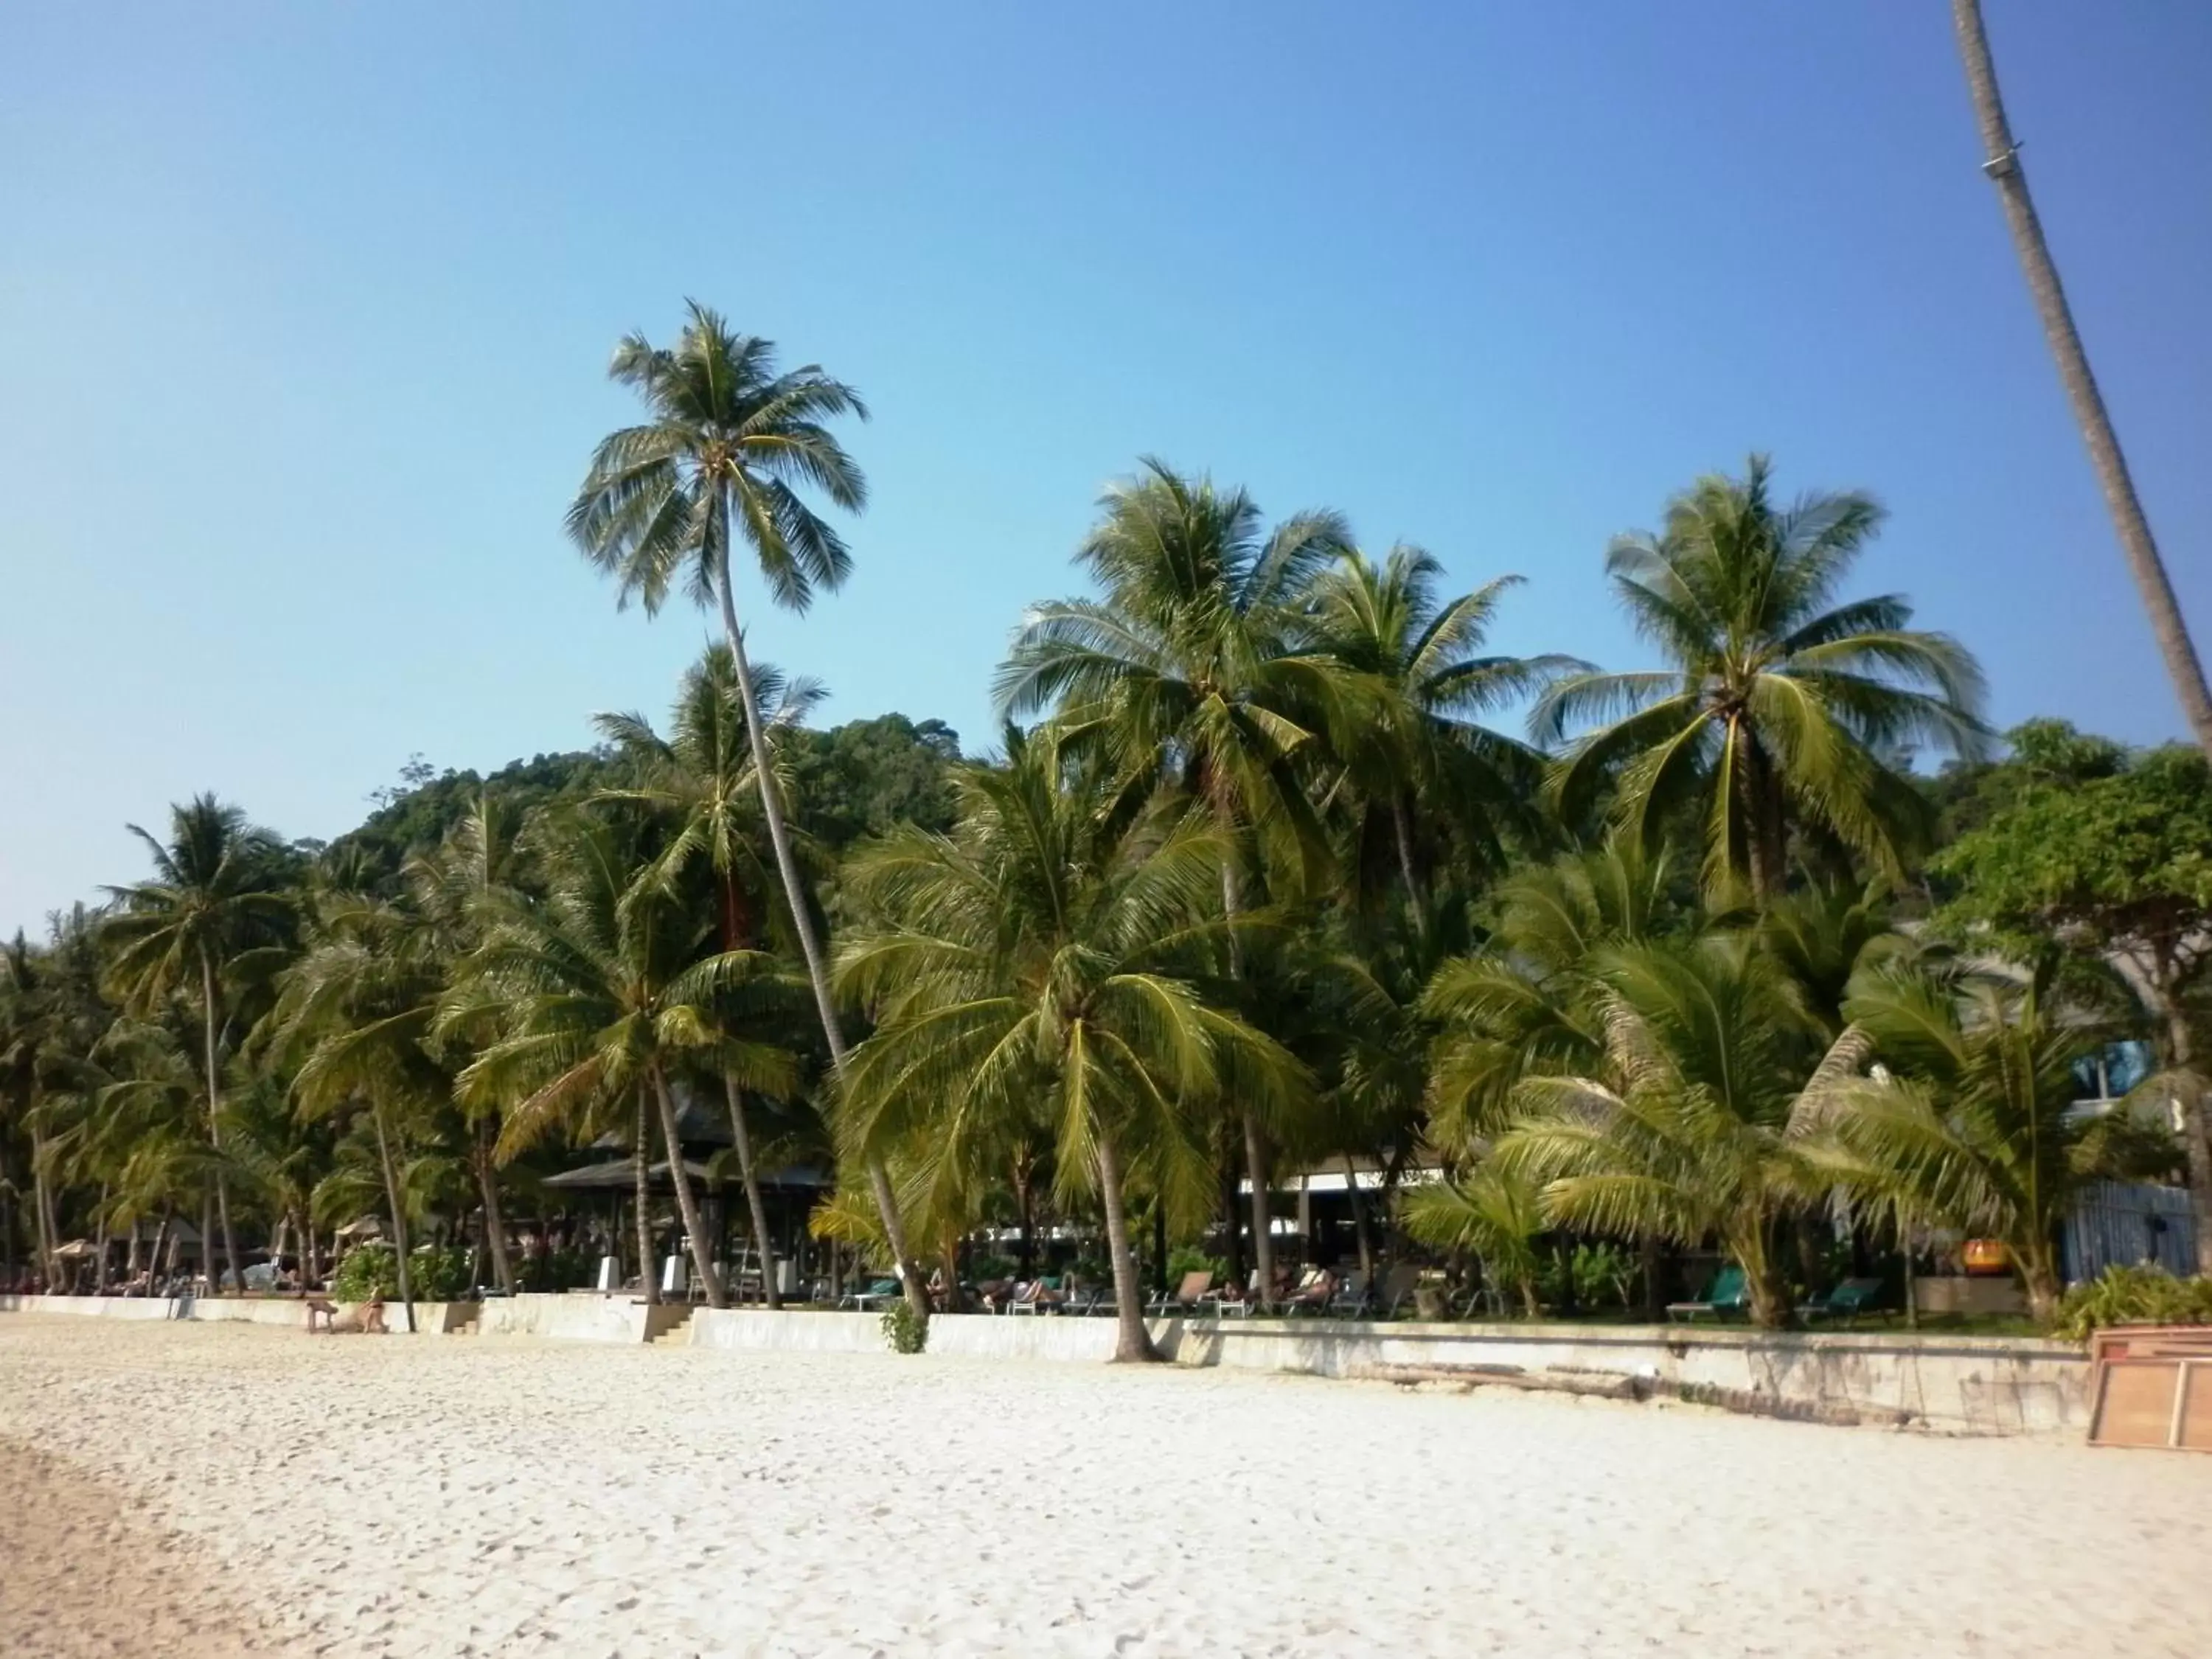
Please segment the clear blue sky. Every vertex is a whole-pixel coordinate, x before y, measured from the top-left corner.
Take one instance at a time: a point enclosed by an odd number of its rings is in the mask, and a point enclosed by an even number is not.
[[[15,10],[0,93],[0,928],[143,871],[124,822],[163,823],[166,802],[213,787],[290,836],[338,833],[413,750],[459,768],[585,744],[594,709],[662,710],[704,619],[628,614],[562,539],[560,517],[595,438],[630,414],[602,368],[624,330],[672,334],[688,294],[861,386],[877,417],[849,435],[874,485],[849,588],[804,618],[758,615],[756,648],[830,683],[836,720],[897,708],[989,741],[988,677],[1024,602],[1060,593],[1100,484],[1148,451],[1249,486],[1269,511],[1340,506],[1370,545],[1419,539],[1466,582],[1522,572],[1498,643],[1642,664],[1601,586],[1601,549],[1698,473],[1770,449],[1788,487],[1871,487],[1894,515],[1863,574],[1982,654],[2001,723],[2045,712],[2140,741],[2180,729],[1984,180],[1943,6],[1341,4],[108,5]],[[2201,635],[2211,631],[2212,5],[1990,0],[1990,28],[2039,200],[2153,518]]]

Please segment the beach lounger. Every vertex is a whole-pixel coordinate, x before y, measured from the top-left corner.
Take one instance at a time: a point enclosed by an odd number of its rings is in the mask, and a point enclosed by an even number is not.
[[[1397,1319],[1407,1308],[1415,1305],[1417,1293],[1422,1285],[1422,1270],[1414,1265],[1402,1263],[1391,1267],[1384,1278],[1381,1297],[1381,1310],[1385,1317]]]
[[[1743,1268],[1732,1265],[1722,1268],[1711,1281],[1704,1299],[1669,1304],[1667,1311],[1669,1320],[1691,1321],[1701,1315],[1722,1316],[1748,1311],[1750,1304],[1749,1285]]]
[[[1184,1274],[1174,1293],[1156,1297],[1147,1304],[1147,1312],[1158,1314],[1168,1314],[1193,1308],[1209,1294],[1212,1287],[1214,1274],[1209,1270],[1198,1270]]]
[[[1813,1298],[1796,1310],[1800,1318],[1808,1322],[1819,1319],[1839,1319],[1847,1324],[1855,1322],[1859,1314],[1877,1310],[1872,1306],[1882,1293],[1882,1283],[1879,1279],[1860,1278],[1845,1279],[1836,1285],[1825,1296]]]
[[[1334,1277],[1328,1269],[1317,1267],[1308,1267],[1294,1287],[1280,1299],[1279,1305],[1285,1316],[1294,1316],[1302,1312],[1314,1314],[1326,1312],[1335,1291]]]
[[[898,1297],[902,1293],[900,1283],[896,1278],[873,1279],[864,1287],[847,1292],[837,1304],[838,1308],[864,1312],[870,1311],[884,1303]]]
[[[1329,1302],[1327,1311],[1334,1316],[1352,1318],[1359,1317],[1370,1311],[1368,1276],[1358,1271],[1346,1274]]]

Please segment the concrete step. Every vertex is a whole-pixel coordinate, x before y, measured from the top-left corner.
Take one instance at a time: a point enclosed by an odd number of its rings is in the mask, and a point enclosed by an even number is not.
[[[677,1306],[664,1304],[652,1311],[651,1323],[658,1328],[648,1341],[653,1346],[684,1346],[689,1345],[688,1327],[693,1310],[690,1305]]]

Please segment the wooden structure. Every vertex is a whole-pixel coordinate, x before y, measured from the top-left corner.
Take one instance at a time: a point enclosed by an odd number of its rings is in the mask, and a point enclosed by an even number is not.
[[[2120,1326],[2099,1330],[2093,1339],[2092,1413],[2088,1440],[2094,1445],[2160,1448],[2212,1452],[2212,1327]]]

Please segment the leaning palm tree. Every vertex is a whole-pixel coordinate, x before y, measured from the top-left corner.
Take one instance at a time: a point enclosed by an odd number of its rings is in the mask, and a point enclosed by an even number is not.
[[[1954,18],[1970,91],[1987,157],[1982,169],[1996,184],[2012,238],[2073,413],[2081,431],[2130,568],[2151,622],[2154,635],[2199,748],[2212,759],[2212,695],[2082,343],[2032,198],[2021,161],[2003,108],[1978,0],[1953,0]]]
[[[1850,1020],[1870,1037],[1882,1066],[1877,1077],[1855,1081],[1826,1113],[1837,1154],[1828,1171],[1844,1190],[1879,1208],[2004,1242],[2037,1320],[2049,1319],[2063,1285],[2057,1240],[2083,1187],[2098,1179],[2142,1178],[2172,1168],[2179,1150],[2161,1126],[2139,1121],[2124,1109],[2094,1115],[2076,1112],[2077,1064],[2095,1054],[2110,1034],[2054,1006],[2047,986],[1955,969],[1890,966],[1863,974],[1845,1006]]]
[[[687,301],[690,319],[673,348],[659,348],[635,333],[618,344],[608,373],[643,400],[649,419],[604,438],[567,516],[568,532],[593,564],[617,578],[621,604],[636,598],[650,615],[658,611],[680,574],[695,602],[718,606],[744,715],[763,815],[835,1068],[842,1073],[847,1050],[781,799],[732,589],[733,544],[741,538],[750,548],[774,601],[804,611],[817,587],[836,589],[849,571],[850,555],[838,532],[806,503],[799,487],[817,489],[838,507],[857,513],[866,502],[864,475],[825,422],[848,414],[866,417],[858,393],[812,365],[779,373],[773,343],[735,331],[712,309]],[[879,1167],[868,1173],[909,1303],[926,1319],[928,1293],[913,1267],[887,1176]]]
[[[1313,582],[1309,597],[1316,642],[1345,672],[1339,702],[1342,728],[1332,736],[1357,802],[1356,844],[1370,841],[1369,823],[1387,827],[1405,890],[1417,906],[1424,901],[1426,829],[1465,837],[1478,860],[1493,866],[1503,862],[1505,832],[1528,829],[1543,774],[1538,751],[1475,722],[1540,688],[1552,677],[1589,665],[1565,656],[1516,657],[1479,654],[1503,594],[1522,579],[1506,575],[1453,599],[1438,596],[1443,565],[1426,550],[1401,544],[1379,562],[1349,547]]]
[[[704,863],[713,878],[722,951],[753,948],[762,927],[754,897],[770,880],[761,854],[762,799],[734,656],[717,644],[685,675],[665,739],[638,714],[602,714],[594,721],[600,733],[635,763],[643,780],[633,788],[605,792],[608,799],[634,800],[669,814],[678,825],[655,865],[660,878],[673,886],[696,865]],[[722,1080],[739,1171],[759,1251],[764,1299],[770,1309],[781,1305],[771,1237],[742,1087],[726,1074]],[[761,664],[754,671],[754,702],[777,735],[797,726],[824,695],[815,681],[787,679],[774,667]],[[787,792],[787,780],[778,777],[779,794]]]
[[[550,893],[543,903],[513,902],[493,924],[440,1015],[439,1031],[478,1030],[492,1009],[504,1010],[501,1032],[456,1079],[460,1097],[508,1101],[499,1149],[510,1157],[593,1106],[635,1097],[641,1120],[654,1108],[694,1269],[714,1308],[727,1304],[683,1154],[672,1084],[702,1055],[750,1089],[788,1090],[796,1066],[788,1052],[764,1043],[733,1041],[716,1025],[714,1002],[728,988],[775,970],[773,960],[757,951],[712,951],[713,922],[664,886],[616,827],[580,811],[566,816],[550,837]]]
[[[1891,874],[1899,872],[1904,849],[1925,833],[1927,806],[1887,758],[1908,744],[1972,755],[1983,741],[1981,675],[1971,654],[1948,635],[1909,629],[1911,605],[1894,593],[1837,603],[1837,588],[1882,520],[1875,501],[1862,493],[1810,495],[1784,507],[1772,499],[1767,459],[1754,454],[1742,479],[1708,476],[1668,505],[1663,530],[1616,538],[1606,561],[1615,593],[1638,629],[1669,662],[1659,672],[1572,674],[1549,686],[1530,715],[1533,732],[1553,742],[1583,721],[1600,721],[1570,748],[1553,781],[1568,817],[1583,816],[1610,783],[1616,819],[1643,836],[1655,836],[1673,808],[1693,809],[1705,826],[1706,885],[1717,894],[1746,877],[1762,905],[1784,892],[1792,826],[1827,834]]]
[[[250,824],[240,809],[207,793],[173,809],[170,840],[164,844],[137,824],[127,826],[151,854],[155,879],[110,890],[120,908],[103,923],[112,976],[131,1011],[149,1015],[173,994],[196,1001],[201,1016],[207,1133],[216,1159],[216,1200],[226,1261],[233,1275],[242,1271],[222,1168],[222,1054],[225,1033],[225,980],[258,957],[258,966],[280,950],[295,911],[278,860],[280,845],[273,833]]]
[[[1716,934],[1686,944],[1650,944],[1607,951],[1598,974],[1604,984],[1605,1076],[1532,1076],[1514,1091],[1522,1115],[1496,1146],[1499,1168],[1534,1183],[1547,1224],[1624,1237],[1658,1237],[1690,1248],[1715,1237],[1746,1273],[1754,1320],[1765,1327],[1784,1323],[1790,1304],[1771,1249],[1779,1218],[1822,1189],[1808,1145],[1834,1091],[1847,1085],[1868,1053],[1865,1034],[1849,1027],[1808,1070],[1808,1028],[1780,971],[1744,934]]]
[[[1322,749],[1342,673],[1311,638],[1306,598],[1312,579],[1350,538],[1340,517],[1328,512],[1298,514],[1263,536],[1261,511],[1247,493],[1186,477],[1148,457],[1137,477],[1114,484],[1102,501],[1102,517],[1076,555],[1101,596],[1050,603],[1030,610],[994,685],[1000,708],[1016,715],[1056,705],[1062,727],[1085,737],[1133,787],[1179,792],[1212,818],[1221,836],[1223,902],[1232,918],[1245,906],[1248,883],[1262,873],[1296,888],[1320,883],[1328,870],[1328,847],[1300,766]],[[1262,1296],[1273,1289],[1266,1126],[1254,1102],[1242,1102],[1239,1115]],[[1231,933],[1231,972],[1241,974]]]
[[[879,1014],[878,1030],[856,1053],[841,1109],[846,1139],[866,1152],[919,1144],[923,1168],[972,1158],[997,1169],[1008,1133],[1020,1133],[1042,1109],[1055,1127],[1058,1179],[1064,1198],[1095,1194],[1105,1216],[1119,1321],[1117,1360],[1156,1358],[1145,1324],[1142,1293],[1127,1227],[1127,1175],[1140,1159],[1158,1200],[1188,1217],[1204,1213],[1211,1185],[1195,1118],[1224,1088],[1291,1097],[1305,1087],[1296,1060],[1231,1012],[1210,1006],[1180,969],[1195,946],[1224,927],[1215,902],[1224,836],[1204,820],[1176,811],[1152,813],[1126,831],[1114,826],[1109,789],[1072,775],[1051,733],[1010,736],[1005,769],[971,769],[963,778],[960,824],[949,836],[907,830],[859,857],[850,877],[851,896],[884,925],[849,939],[840,956],[839,986]]]

